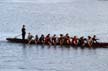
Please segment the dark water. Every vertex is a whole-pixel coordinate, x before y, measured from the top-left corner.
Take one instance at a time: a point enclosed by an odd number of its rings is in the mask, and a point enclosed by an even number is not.
[[[56,46],[51,46],[29,45],[10,43],[6,41],[7,36],[8,37],[13,37],[20,34],[21,32],[20,28],[22,27],[22,23],[26,25],[27,33],[30,32],[34,35],[37,34],[40,36],[42,33],[46,34],[50,33],[51,35],[55,34],[59,35],[61,33],[66,34],[64,33],[68,33],[72,36],[75,35],[79,36],[78,37],[83,35],[84,36],[92,35],[96,34],[98,39],[99,38],[101,42],[104,41],[108,42],[108,34],[107,36],[108,30],[108,2],[106,1],[90,0],[71,0],[73,1],[67,0],[69,1],[64,0],[61,3],[61,0],[52,1],[48,2],[48,0],[42,0],[37,3],[37,1],[31,0],[30,2],[26,2],[26,0],[23,0],[23,2],[19,2],[22,0],[17,0],[18,2],[14,1],[5,0],[0,2],[0,71],[108,71],[108,49],[102,48],[91,49],[85,48],[83,48],[85,49],[62,46],[64,47]]]

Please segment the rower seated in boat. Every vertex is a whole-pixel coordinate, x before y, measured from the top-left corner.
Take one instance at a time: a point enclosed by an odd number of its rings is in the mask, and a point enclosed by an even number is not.
[[[57,41],[56,43],[56,34],[54,34],[52,38],[52,45],[56,45]]]
[[[39,44],[44,44],[45,42],[43,33],[39,39]]]
[[[50,34],[48,34],[45,38],[45,44],[51,45]]]
[[[72,45],[77,46],[78,44],[78,40],[77,36],[73,36],[75,37],[72,39]]]
[[[96,35],[94,35],[92,39],[93,41],[93,43],[97,43]]]
[[[39,43],[39,39],[37,34],[35,37],[35,44],[38,44]]]
[[[68,33],[67,33],[64,38],[64,44],[69,45],[70,43],[70,37]]]
[[[60,45],[62,46],[64,42],[64,39],[63,34],[60,34],[60,36],[58,40]]]
[[[28,33],[28,44],[30,44],[32,40],[33,36],[32,37],[31,33]]]
[[[81,37],[80,37],[78,42],[80,46],[85,46],[85,40],[83,36]]]
[[[92,47],[93,41],[90,35],[89,37],[88,35],[87,44],[89,47]]]

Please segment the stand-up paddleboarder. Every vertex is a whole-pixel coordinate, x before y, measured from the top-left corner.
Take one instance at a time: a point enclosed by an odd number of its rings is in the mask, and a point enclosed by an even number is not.
[[[25,39],[26,32],[25,25],[23,25],[21,30],[22,32],[22,39],[25,40]]]

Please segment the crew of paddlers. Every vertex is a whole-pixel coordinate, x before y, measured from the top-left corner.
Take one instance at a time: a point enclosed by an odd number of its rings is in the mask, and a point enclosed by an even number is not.
[[[28,37],[27,37],[29,45],[33,39],[35,42],[35,44],[42,44],[53,45],[57,45],[58,44],[62,46],[63,45],[71,45],[78,46],[76,45],[85,46],[85,44],[88,44],[89,47],[91,47],[93,43],[97,43],[96,35],[92,36],[94,37],[88,36],[88,38],[84,38],[83,36],[79,38],[77,36],[71,37],[70,37],[68,33],[66,35],[60,34],[61,35],[57,37],[55,33],[53,36],[50,36],[50,34],[47,34],[45,37],[43,34],[39,37],[38,35],[35,35],[35,37],[33,36],[29,33],[28,32]],[[32,38],[34,37],[34,39]]]
[[[42,34],[40,37],[37,35],[35,35],[35,37],[31,35],[31,33],[28,33],[27,40],[28,40],[28,44],[30,44],[32,41],[33,39],[35,42],[35,44],[43,44],[54,45],[58,45],[58,44],[62,46],[63,45],[71,45],[78,46],[76,45],[85,46],[86,44],[90,47],[91,47],[93,43],[97,43],[96,35],[92,36],[94,37],[88,36],[88,38],[84,38],[83,36],[79,38],[77,36],[71,37],[70,37],[68,33],[64,35],[63,34],[59,34],[61,35],[57,37],[55,33],[53,36],[50,36],[50,34],[47,34],[46,36]],[[22,30],[22,39],[25,40],[25,36],[26,32],[25,33],[26,28],[25,30],[25,25],[23,25]],[[32,38],[34,37],[34,39]]]

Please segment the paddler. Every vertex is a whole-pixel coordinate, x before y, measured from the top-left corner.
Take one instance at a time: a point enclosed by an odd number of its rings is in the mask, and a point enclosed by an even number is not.
[[[29,45],[32,41],[33,35],[32,37],[31,33],[28,33],[28,43]]]
[[[54,34],[52,38],[52,45],[56,45],[57,41],[56,43],[56,34]]]
[[[96,35],[94,35],[92,39],[93,41],[93,43],[97,43]]]
[[[85,40],[83,36],[79,38],[79,43],[78,41],[79,45],[84,46],[85,46]]]
[[[48,34],[45,38],[45,44],[51,45],[51,43],[50,34]]]
[[[59,40],[59,44],[62,46],[64,42],[64,38],[63,34],[60,34]]]
[[[39,39],[39,44],[44,44],[44,40],[45,42],[44,38],[45,40],[43,33]]]
[[[64,44],[69,45],[70,43],[70,37],[68,33],[67,33],[64,38]]]
[[[74,36],[73,40],[72,38],[72,45],[76,45],[74,46],[78,45],[78,40],[77,36]]]
[[[89,47],[92,47],[93,41],[91,37],[92,36],[88,36],[87,43]]]
[[[39,42],[39,40],[38,35],[35,35],[35,44],[38,44]]]

